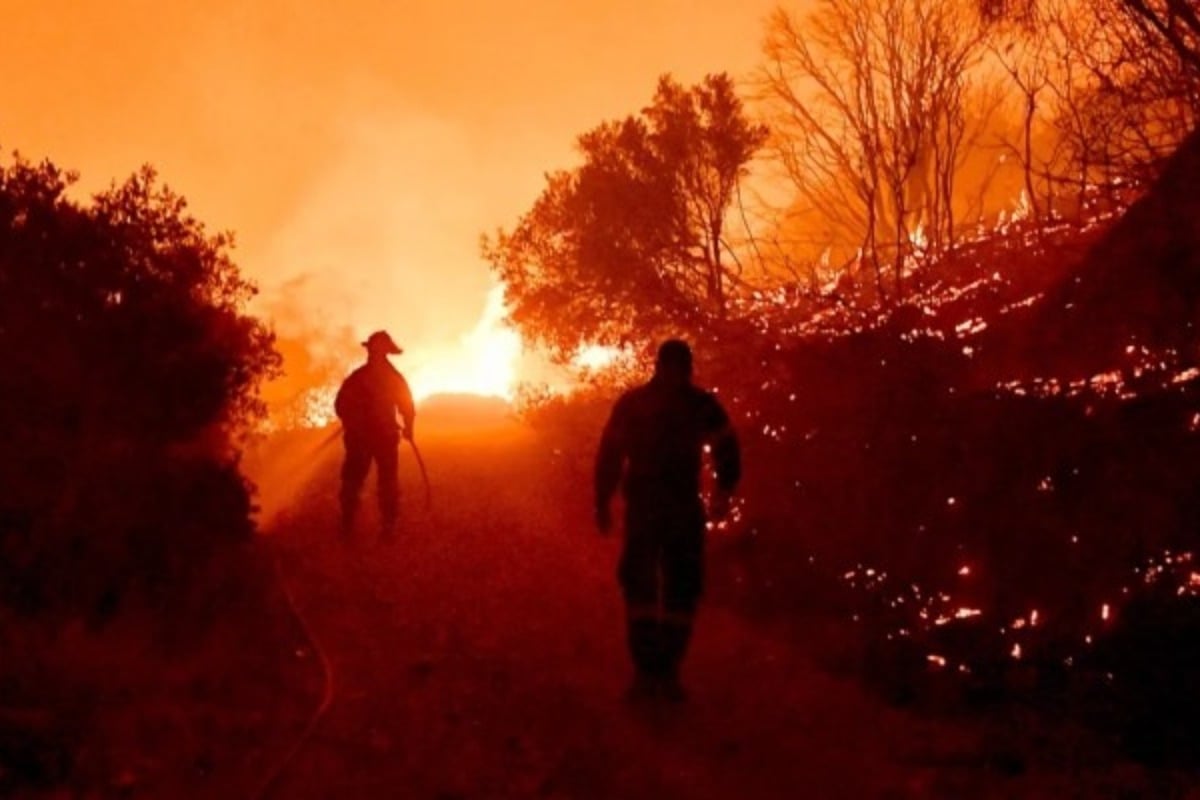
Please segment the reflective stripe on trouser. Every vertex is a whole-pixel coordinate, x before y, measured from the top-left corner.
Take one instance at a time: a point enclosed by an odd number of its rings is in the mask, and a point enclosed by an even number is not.
[[[703,588],[703,566],[704,532],[702,512],[698,506],[684,509],[679,513],[665,513],[660,509],[640,513],[634,508],[626,514],[626,537],[619,570],[619,576],[626,603],[628,645],[633,662],[639,671],[660,676],[671,676],[676,673],[688,647],[695,610]]]
[[[399,488],[398,471],[398,438],[389,436],[362,442],[356,438],[345,437],[345,458],[341,472],[340,498],[343,524],[352,524],[358,508],[359,496],[373,461],[376,466],[377,495],[382,523],[386,526],[394,525],[397,516]]]

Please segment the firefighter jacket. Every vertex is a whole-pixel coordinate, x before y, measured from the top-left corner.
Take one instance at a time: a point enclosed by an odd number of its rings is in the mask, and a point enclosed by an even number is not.
[[[713,395],[688,383],[676,384],[657,378],[626,393],[618,400],[604,429],[595,465],[595,496],[597,507],[606,506],[620,482],[629,509],[691,509],[699,502],[701,458],[705,445],[711,445],[718,487],[728,493],[734,489],[741,476],[740,449],[727,413]]]
[[[370,361],[353,371],[342,384],[335,399],[335,411],[348,437],[377,438],[395,437],[399,430],[397,415],[404,420],[406,435],[412,436],[415,416],[415,408],[410,388],[402,374],[385,359]]]

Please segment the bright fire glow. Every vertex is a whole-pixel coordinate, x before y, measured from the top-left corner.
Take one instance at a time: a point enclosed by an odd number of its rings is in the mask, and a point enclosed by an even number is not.
[[[602,369],[614,363],[622,354],[621,349],[609,346],[591,345],[580,348],[572,361],[577,367],[595,370]]]
[[[505,324],[504,286],[494,286],[488,293],[481,315],[472,329],[454,340],[435,343],[405,340],[403,324],[389,328],[406,351],[401,355],[392,357],[392,362],[407,379],[418,403],[435,394],[467,394],[512,400],[518,381],[518,366],[524,351],[520,334]],[[365,354],[355,348],[344,353],[345,362],[331,370],[330,382],[296,390],[294,397],[269,424],[270,429],[304,426],[320,427],[335,422],[334,399],[342,378],[364,362]],[[359,331],[356,338],[364,338],[365,332]]]
[[[414,348],[412,364],[406,367],[403,356],[397,365],[406,376],[418,402],[432,395],[443,393],[472,394],[512,399],[517,384],[517,363],[523,348],[520,334],[505,325],[504,286],[496,286],[489,292],[483,313],[475,328],[461,337],[457,344],[430,348]]]

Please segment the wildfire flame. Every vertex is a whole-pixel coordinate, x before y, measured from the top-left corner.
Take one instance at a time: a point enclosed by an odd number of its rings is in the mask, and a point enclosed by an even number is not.
[[[518,381],[518,365],[524,349],[520,335],[505,324],[504,288],[501,284],[488,292],[482,313],[474,327],[455,341],[433,344],[404,341],[403,333],[398,333],[406,352],[393,361],[406,377],[418,403],[433,395],[443,393],[468,394],[512,400]],[[335,422],[334,399],[342,378],[361,363],[362,356],[357,348],[348,348],[323,371],[321,383],[302,384],[307,376],[302,369],[290,385],[286,375],[276,393],[285,400],[271,410],[271,418],[265,427],[269,430],[294,427],[321,427]],[[396,325],[392,330],[403,332],[403,325]],[[360,330],[355,339],[366,335]]]
[[[457,343],[414,351],[411,366],[401,368],[407,377],[418,402],[432,395],[443,393],[471,394],[512,399],[517,383],[517,368],[523,345],[520,335],[505,324],[504,286],[498,285],[489,291],[483,313],[475,328],[463,335]]]

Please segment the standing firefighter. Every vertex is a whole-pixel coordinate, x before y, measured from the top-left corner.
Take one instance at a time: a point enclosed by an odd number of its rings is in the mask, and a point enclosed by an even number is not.
[[[403,437],[412,440],[415,410],[411,391],[405,378],[387,359],[403,352],[385,331],[372,333],[363,344],[367,351],[367,362],[349,375],[340,388],[335,401],[335,410],[343,426],[345,455],[341,476],[341,528],[344,538],[352,533],[362,487],[373,461],[376,466],[377,489],[381,521],[381,538],[390,538],[394,535],[397,519],[399,487],[398,476],[398,452],[401,430],[398,425],[397,414],[404,420]]]
[[[692,384],[692,354],[686,342],[669,339],[659,349],[653,378],[646,384],[627,392],[618,400],[605,427],[596,460],[595,477],[595,520],[602,534],[611,529],[610,500],[623,476],[626,536],[618,573],[626,605],[628,645],[636,671],[629,695],[634,698],[658,696],[679,701],[686,698],[679,681],[679,668],[689,643],[697,603],[702,592],[705,514],[700,495],[700,474],[704,445],[711,445],[717,476],[717,490],[710,510],[718,520],[727,513],[731,495],[740,477],[740,450],[727,414],[714,396]]]

